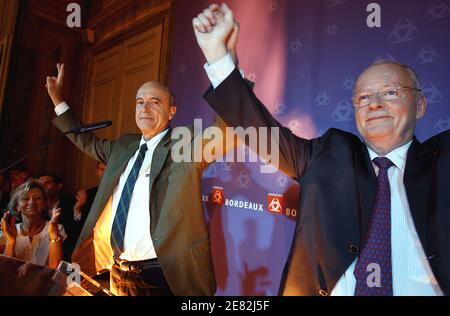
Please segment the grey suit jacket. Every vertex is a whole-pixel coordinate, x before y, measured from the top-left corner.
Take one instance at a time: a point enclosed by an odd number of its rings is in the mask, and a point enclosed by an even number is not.
[[[202,206],[201,195],[201,178],[203,170],[208,166],[205,162],[197,163],[173,163],[170,153],[171,147],[175,144],[171,139],[171,129],[155,149],[152,161],[149,186],[150,196],[150,213],[151,223],[149,228],[159,262],[170,287],[175,295],[189,296],[194,295],[211,295],[215,294],[216,286],[211,255],[209,237]],[[115,141],[100,139],[93,132],[76,136],[72,135],[68,138],[80,149],[95,159],[107,163],[107,167],[103,176],[96,196],[72,257],[73,261],[80,264],[82,271],[91,275],[95,275],[95,256],[93,244],[93,230],[100,216],[117,185],[120,177],[126,167],[129,160],[137,150],[142,135],[134,134],[127,134]],[[56,118],[53,122],[61,131],[65,132],[80,124],[70,110]],[[219,118],[215,122],[222,122]]]

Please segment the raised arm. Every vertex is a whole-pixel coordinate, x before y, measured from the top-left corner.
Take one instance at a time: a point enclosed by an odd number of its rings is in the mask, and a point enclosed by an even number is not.
[[[16,239],[17,235],[16,220],[15,216],[12,216],[9,211],[6,211],[4,215],[1,220],[1,224],[2,238],[7,241],[6,242],[5,249],[3,254],[10,257],[15,257],[15,247]]]
[[[228,77],[217,80],[213,87],[205,95],[205,99],[222,119],[230,126],[247,128],[251,127],[260,128],[279,128],[279,141],[274,143],[267,136],[267,146],[271,151],[279,149],[279,169],[295,179],[303,174],[310,158],[310,141],[296,137],[290,130],[281,126],[254,94],[252,90],[232,63],[226,46],[227,40],[232,35],[234,24],[234,15],[225,3],[222,6],[212,5],[206,9],[193,20],[194,31],[199,45],[203,52],[208,64],[207,68],[213,69],[207,72],[216,75],[211,77],[219,77],[225,73]],[[265,141],[260,138],[258,142]]]
[[[46,86],[48,94],[52,101],[58,116],[52,121],[60,131],[65,132],[82,124],[75,116],[72,111],[65,102],[62,94],[65,74],[65,68],[64,64],[57,64],[58,73],[58,77],[50,76],[46,78],[47,83]],[[106,163],[109,158],[114,142],[110,140],[98,138],[93,132],[85,133],[86,134],[76,135],[71,134],[67,136],[77,147],[98,161]]]
[[[220,116],[216,114],[215,118],[211,125],[206,129],[205,133],[206,135],[215,134],[218,130],[224,138],[214,139],[215,144],[212,151],[206,150],[203,153],[203,168],[206,168],[211,163],[224,157],[225,154],[230,150],[236,148],[238,144],[234,141],[234,136],[232,141],[226,139],[226,130],[228,126]],[[240,24],[236,21],[234,21],[233,28],[230,36],[227,37],[226,47],[227,51],[233,62],[234,67],[238,68],[238,62],[237,46],[240,30]],[[209,145],[210,139],[202,139],[203,145],[199,148],[204,148]],[[252,89],[254,88],[254,83],[249,80],[245,79],[246,84]],[[217,150],[219,148],[222,150]]]
[[[50,268],[55,269],[57,268],[60,262],[63,258],[63,253],[62,244],[65,238],[61,233],[60,229],[58,225],[58,220],[61,214],[61,208],[57,208],[52,210],[52,217],[49,224],[48,229],[48,233],[50,240],[48,264]]]

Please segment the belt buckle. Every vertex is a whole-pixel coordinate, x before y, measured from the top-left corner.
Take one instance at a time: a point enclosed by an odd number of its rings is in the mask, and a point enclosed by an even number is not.
[[[129,271],[129,267],[126,265],[126,261],[124,260],[118,260],[118,264],[120,269],[121,270],[125,272],[128,272]]]
[[[133,264],[129,264],[129,271],[137,273],[141,273],[142,271],[142,269],[138,267],[140,266]]]
[[[126,260],[120,259],[116,259],[116,262],[121,270],[125,272],[134,272],[139,273],[143,271],[135,265]]]

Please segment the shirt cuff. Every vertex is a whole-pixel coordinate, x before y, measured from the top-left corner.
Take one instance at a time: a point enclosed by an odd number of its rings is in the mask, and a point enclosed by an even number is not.
[[[68,103],[63,102],[61,103],[54,108],[56,109],[54,109],[57,116],[59,116],[61,115],[70,109],[68,105],[66,104]]]
[[[231,56],[227,54],[219,60],[211,65],[207,64],[204,65],[205,70],[215,90],[234,70],[236,67]]]

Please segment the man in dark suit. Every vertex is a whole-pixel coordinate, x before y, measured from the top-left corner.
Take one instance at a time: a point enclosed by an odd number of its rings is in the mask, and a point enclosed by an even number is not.
[[[201,175],[210,160],[174,162],[170,152],[176,141],[172,139],[172,131],[169,125],[177,110],[174,96],[166,86],[156,82],[147,82],[137,90],[135,113],[136,123],[142,134],[126,134],[115,141],[100,139],[93,133],[69,136],[70,140],[80,149],[98,161],[104,162],[107,166],[99,186],[97,194],[82,231],[72,257],[73,261],[80,264],[81,270],[90,275],[106,270],[111,270],[110,282],[111,290],[118,295],[214,295],[216,285],[211,255],[209,235],[203,212],[201,197]],[[47,90],[53,102],[57,116],[53,123],[64,133],[80,124],[61,96],[65,65],[58,65],[58,77],[47,77]],[[238,32],[238,27],[228,41],[228,48],[233,56]],[[223,129],[226,125],[217,117],[213,125]],[[190,135],[194,136],[193,127],[189,127]],[[192,136],[192,143],[197,140]]]
[[[280,295],[450,295],[450,195],[448,191],[450,184],[450,130],[442,133],[421,144],[414,136],[416,121],[426,114],[426,101],[421,92],[415,72],[409,67],[391,62],[383,62],[371,65],[358,78],[354,91],[355,118],[362,141],[355,135],[336,129],[330,129],[320,138],[309,140],[299,138],[280,125],[246,85],[228,57],[224,44],[232,29],[234,13],[225,5],[212,5],[192,21],[197,39],[208,63],[207,70],[213,86],[204,97],[229,126],[256,127],[272,127],[280,129],[279,145],[280,159],[279,168],[301,183],[300,213],[289,258],[283,276]]]
[[[79,230],[77,235],[77,239],[80,234],[93,203],[98,190],[98,186],[94,186],[86,190],[82,189],[78,190],[78,191],[75,197],[76,198],[76,202],[74,206],[74,217],[78,224]],[[106,165],[101,162],[97,162],[96,169],[96,175],[100,181],[103,175]]]
[[[3,213],[6,208],[9,201],[9,193],[6,189],[6,181],[5,176],[4,174],[0,174],[0,216],[3,216]]]

